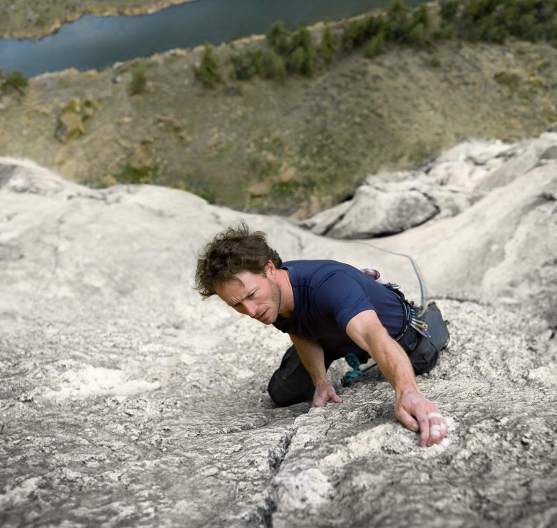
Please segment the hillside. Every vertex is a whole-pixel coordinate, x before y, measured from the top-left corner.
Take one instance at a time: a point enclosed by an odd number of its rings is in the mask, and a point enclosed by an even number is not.
[[[444,42],[429,51],[400,48],[367,60],[359,49],[326,68],[321,68],[312,79],[290,76],[282,81],[265,81],[256,77],[248,81],[235,81],[229,66],[223,83],[211,91],[194,78],[194,67],[199,63],[202,50],[178,50],[148,59],[138,59],[101,72],[45,74],[32,79],[24,97],[14,92],[3,95],[0,102],[0,155],[27,156],[56,169],[70,179],[98,187],[122,181],[142,181],[190,190],[212,201],[237,208],[303,217],[340,201],[352,191],[356,183],[378,170],[420,164],[467,137],[513,140],[538,135],[557,119],[557,50],[549,45],[511,41],[506,45]],[[144,91],[130,96],[130,85],[137,70],[145,73]],[[72,136],[65,135],[60,120],[64,113],[75,114],[70,129]],[[231,51],[225,44],[215,51],[224,66]],[[235,45],[236,49],[259,42],[256,38]]]

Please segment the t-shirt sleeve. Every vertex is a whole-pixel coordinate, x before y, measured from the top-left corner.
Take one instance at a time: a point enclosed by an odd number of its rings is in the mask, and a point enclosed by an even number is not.
[[[319,313],[324,319],[330,320],[334,319],[341,329],[345,331],[347,325],[352,318],[362,312],[368,310],[376,310],[363,288],[356,280],[345,273],[339,272],[333,274],[324,281],[321,284],[315,293],[315,303]]]

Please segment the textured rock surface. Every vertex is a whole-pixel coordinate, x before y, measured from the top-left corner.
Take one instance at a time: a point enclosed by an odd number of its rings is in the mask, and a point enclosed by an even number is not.
[[[429,449],[417,447],[417,438],[394,420],[394,393],[374,367],[348,389],[339,387],[346,365],[337,361],[329,372],[345,403],[311,411],[308,403],[281,410],[271,403],[264,389],[288,342],[279,332],[240,316],[215,299],[202,302],[192,288],[197,249],[221,229],[243,218],[265,232],[284,258],[335,258],[360,266],[372,265],[413,295],[418,291],[408,261],[356,243],[321,238],[279,219],[247,215],[212,206],[190,194],[157,187],[124,185],[97,192],[68,182],[32,164],[0,159],[0,523],[4,526],[337,526],[554,526],[557,522],[556,348],[548,324],[528,314],[556,304],[540,293],[555,287],[555,216],[555,168],[549,162],[484,198],[459,215],[380,240],[385,247],[416,254],[422,271],[436,295],[479,294],[481,286],[490,288],[482,303],[457,299],[438,301],[451,323],[452,339],[437,368],[418,383],[450,419],[451,431],[442,445]],[[520,315],[494,302],[498,295],[536,301]],[[536,270],[515,270],[519,258],[544,260]]]
[[[368,238],[395,234],[425,222],[439,212],[437,206],[423,194],[415,190],[405,190],[397,192],[384,192],[382,189],[370,186],[363,186],[357,189],[352,205],[345,213],[343,217],[327,233],[330,237],[339,238]]]

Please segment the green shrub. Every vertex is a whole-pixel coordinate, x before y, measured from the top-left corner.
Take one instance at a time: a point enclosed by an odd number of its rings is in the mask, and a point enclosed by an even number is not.
[[[141,169],[130,164],[126,164],[120,168],[119,172],[114,174],[114,178],[118,183],[131,184],[152,183],[154,174],[152,168],[141,167]]]
[[[362,24],[358,21],[351,21],[347,27],[344,30],[341,37],[342,49],[346,51],[349,51],[358,46],[362,44],[364,40],[364,29]]]
[[[312,39],[310,31],[306,27],[302,27],[292,35],[290,50],[293,50],[301,46],[305,50],[312,50]]]
[[[371,16],[365,19],[357,21],[352,21],[344,30],[341,41],[343,50],[348,51],[360,46],[371,39],[384,30],[384,21],[382,16]]]
[[[428,43],[428,34],[425,26],[420,22],[412,27],[412,29],[410,29],[406,38],[407,43],[413,46],[418,47],[425,47]]]
[[[372,39],[366,47],[365,50],[365,56],[369,58],[373,58],[381,53],[384,47],[385,43],[385,35],[382,30],[379,34],[372,38]]]
[[[478,22],[480,20],[484,19],[494,12],[501,0],[468,0],[464,5],[462,16],[463,21],[465,21],[471,24]]]
[[[265,52],[260,49],[251,50],[247,53],[241,52],[235,54],[230,57],[235,71],[236,78],[240,80],[246,80],[251,78],[257,74],[266,79],[276,79],[283,78],[286,74],[286,65],[284,59],[272,50]]]
[[[434,41],[450,40],[454,38],[455,34],[454,30],[450,27],[442,28],[437,27],[432,30],[432,37]]]
[[[129,87],[129,95],[135,95],[140,94],[146,91],[146,87],[147,79],[144,67],[140,66],[132,69],[132,78]]]
[[[319,49],[319,52],[325,64],[330,65],[335,59],[337,55],[338,51],[338,45],[329,27],[326,27],[323,33],[322,38],[321,45]]]
[[[251,78],[258,73],[251,54],[246,54],[243,50],[230,56],[230,59],[234,69],[235,75],[238,80],[247,80]]]
[[[302,73],[303,66],[305,59],[305,53],[303,48],[300,46],[291,52],[288,58],[287,63],[287,68],[289,72],[294,73]]]
[[[270,27],[266,34],[266,39],[270,47],[276,51],[277,53],[284,54],[288,53],[290,48],[289,39],[290,32],[286,30],[282,21],[278,20],[273,23]]]
[[[513,90],[517,90],[521,83],[522,79],[518,74],[504,71],[495,74],[494,77],[495,81],[498,83],[508,87]]]
[[[271,49],[268,53],[264,54],[259,71],[259,73],[263,78],[268,79],[277,79],[285,77],[286,73],[286,65],[284,59],[272,50]]]
[[[385,34],[386,40],[397,43],[404,44],[408,43],[408,35],[413,26],[410,10],[405,4],[403,0],[393,0],[387,12],[387,18],[385,24]]]
[[[552,27],[555,28],[557,24],[555,20],[557,13],[557,3],[547,0],[525,1],[511,0],[507,0],[505,4],[504,17],[505,26],[513,36],[531,41],[536,41],[542,39],[549,39]]]
[[[385,24],[383,16],[371,16],[363,22],[363,26],[362,30],[364,35],[364,40],[369,40],[378,35],[379,33],[384,32],[384,28]]]
[[[218,69],[219,69],[218,61],[217,60],[213,53],[213,46],[207,42],[204,49],[200,66],[195,69],[195,77],[202,82],[203,85],[208,88],[213,88],[217,86],[221,79]]]
[[[28,85],[28,80],[21,71],[13,70],[15,71],[7,72],[0,68],[0,89],[5,90],[10,88],[15,90],[22,95],[24,95],[24,90]]]
[[[426,31],[431,29],[432,25],[432,21],[429,9],[427,5],[423,4],[415,9],[412,13],[412,21],[414,26],[420,24],[423,26]]]
[[[442,19],[446,22],[452,22],[455,18],[457,14],[459,6],[459,1],[447,1],[449,2],[442,3],[440,7],[440,14]]]
[[[261,75],[265,68],[264,62],[265,60],[264,55],[264,51],[261,49],[256,49],[248,51],[248,53],[257,74]]]
[[[313,47],[311,34],[307,28],[300,28],[297,32],[292,35],[291,46],[291,50],[288,57],[287,63],[287,67],[290,72],[297,73],[307,76],[312,76],[314,68],[313,53]]]

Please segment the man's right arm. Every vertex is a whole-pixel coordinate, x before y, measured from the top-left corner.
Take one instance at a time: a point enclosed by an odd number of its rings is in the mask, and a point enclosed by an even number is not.
[[[341,403],[342,399],[337,395],[334,388],[327,380],[323,348],[317,342],[289,334],[292,341],[295,346],[302,363],[312,378],[315,387],[315,391],[313,399],[313,406],[318,407],[324,407],[328,401],[332,400],[337,403]]]

